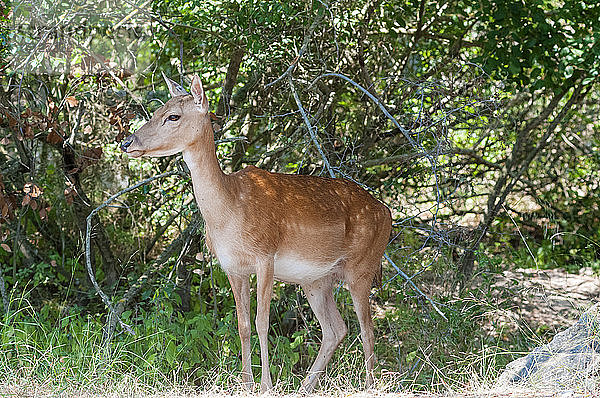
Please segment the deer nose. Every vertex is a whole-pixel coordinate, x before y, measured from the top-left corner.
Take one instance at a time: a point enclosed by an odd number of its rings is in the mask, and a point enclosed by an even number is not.
[[[121,149],[123,152],[127,152],[128,147],[131,145],[134,139],[134,137],[135,136],[131,135],[125,139],[121,144]]]

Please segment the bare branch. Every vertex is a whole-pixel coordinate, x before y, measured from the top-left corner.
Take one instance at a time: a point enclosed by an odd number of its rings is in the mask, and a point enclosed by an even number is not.
[[[170,171],[159,175],[148,178],[122,190],[113,195],[99,206],[90,212],[86,220],[87,224],[86,233],[85,249],[86,263],[86,267],[91,281],[97,293],[109,310],[109,318],[115,314],[115,310],[108,296],[102,291],[95,278],[91,263],[91,243],[92,219],[94,215],[107,206],[117,198],[122,195],[157,179],[180,174],[180,171]],[[131,327],[123,322],[119,316],[118,321],[124,330],[131,334],[135,334]]]
[[[310,135],[312,140],[316,147],[320,155],[323,160],[325,167],[332,178],[335,178],[335,174],[321,146],[318,141],[316,134],[312,125],[300,100],[294,85],[292,76],[289,74],[287,75],[290,88],[291,90],[297,105],[301,113]]]
[[[397,275],[399,275],[406,279],[406,280],[416,292],[425,298],[432,306],[435,310],[444,320],[448,321],[448,319],[441,310],[437,307],[436,303],[416,286],[412,280],[416,275],[416,274],[410,277],[399,268],[391,259],[387,253],[384,253],[384,256],[389,263],[394,267],[397,272]]]
[[[318,13],[317,16],[309,28],[308,32],[305,34],[301,48],[298,54],[291,64],[282,75],[275,80],[265,85],[265,88],[268,88],[276,84],[284,78],[291,75],[291,74],[306,51],[309,43],[316,28],[321,21],[323,17],[324,13]]]
[[[0,293],[2,297],[4,311],[7,315],[9,311],[9,303],[6,290],[5,283],[3,276],[3,273],[1,268],[0,270]]]
[[[105,327],[105,345],[112,338],[117,322],[121,324],[120,316],[131,303],[133,299],[137,296],[143,287],[161,270],[163,265],[166,263],[173,253],[180,250],[184,245],[204,223],[198,211],[192,217],[192,219],[186,228],[161,254],[152,265],[148,266],[146,270],[129,288],[118,302],[111,313]]]

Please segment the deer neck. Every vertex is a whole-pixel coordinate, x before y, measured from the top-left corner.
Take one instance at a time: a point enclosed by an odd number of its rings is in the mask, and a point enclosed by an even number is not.
[[[219,224],[222,219],[226,218],[227,210],[231,208],[231,195],[227,186],[227,176],[221,169],[216,154],[212,130],[209,134],[199,134],[201,138],[187,148],[183,152],[183,158],[190,170],[195,198],[199,209],[207,224]]]

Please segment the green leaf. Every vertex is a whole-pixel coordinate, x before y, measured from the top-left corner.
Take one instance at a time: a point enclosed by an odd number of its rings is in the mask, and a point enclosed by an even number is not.
[[[173,341],[171,339],[167,345],[165,352],[165,357],[170,366],[171,365],[173,364],[176,358],[177,354],[177,350],[176,346]]]
[[[409,363],[413,362],[416,359],[417,355],[417,351],[412,351],[406,355],[406,362]]]
[[[583,79],[582,84],[583,85],[587,85],[594,81],[594,78],[590,77]]]
[[[511,59],[510,63],[509,64],[509,68],[510,72],[514,75],[518,75],[520,73],[521,69],[519,63],[515,59]]]
[[[573,74],[574,70],[573,66],[569,65],[565,68],[565,72],[564,75],[566,78],[570,78]]]

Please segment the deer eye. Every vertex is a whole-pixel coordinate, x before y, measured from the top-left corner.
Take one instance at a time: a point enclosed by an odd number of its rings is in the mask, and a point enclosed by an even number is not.
[[[172,121],[176,121],[180,119],[180,115],[171,115],[167,117],[167,120]]]

